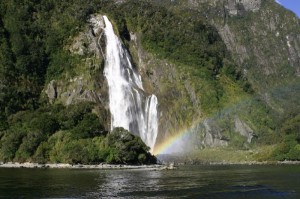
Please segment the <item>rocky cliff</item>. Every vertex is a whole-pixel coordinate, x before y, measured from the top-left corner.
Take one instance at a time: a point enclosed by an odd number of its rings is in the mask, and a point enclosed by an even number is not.
[[[280,87],[288,82],[294,82],[299,80],[299,44],[299,37],[300,33],[299,26],[299,18],[292,13],[286,10],[272,0],[258,1],[218,1],[223,3],[223,8],[220,3],[213,10],[220,15],[213,15],[213,11],[207,19],[217,28],[219,33],[236,62],[242,70],[244,74],[252,84],[254,88],[267,98],[271,93],[275,86]],[[245,12],[237,14],[236,10],[240,4]],[[198,7],[193,5],[191,8],[205,12],[200,5]]]
[[[217,101],[219,107],[210,113],[201,106],[210,102],[202,102],[205,85],[201,85],[201,78],[196,80],[191,71],[182,70],[179,64],[167,59],[163,59],[153,53],[143,46],[143,34],[134,27],[126,26],[128,37],[124,40],[142,76],[146,91],[155,93],[159,97],[160,122],[159,129],[158,144],[163,142],[178,133],[178,129],[187,129],[196,123],[197,127],[192,129],[190,140],[197,139],[194,148],[227,146],[233,136],[242,136],[245,143],[251,143],[253,136],[273,133],[274,123],[278,117],[289,113],[285,106],[300,108],[295,99],[299,89],[299,59],[300,55],[299,46],[299,19],[272,1],[249,0],[237,1],[233,0],[223,1],[215,1],[197,1],[165,2],[170,7],[168,12],[173,12],[172,9],[183,13],[186,8],[194,10],[197,14],[189,16],[195,19],[199,17],[211,26],[215,27],[230,54],[237,65],[242,77],[247,81],[253,90],[251,96],[242,90],[232,92],[226,84],[233,84],[226,82],[222,89],[225,94],[221,97],[230,101],[222,103],[222,99]],[[52,80],[45,90],[51,102],[58,100],[67,105],[82,100],[97,102],[107,109],[107,89],[101,66],[105,52],[101,49],[101,43],[105,42],[101,33],[101,24],[93,24],[93,16],[87,26],[86,30],[74,38],[73,42],[68,48],[70,52],[82,56],[82,63],[81,67],[86,68],[87,74],[73,77],[67,82],[60,80]],[[235,106],[229,110],[222,109],[231,103],[235,103],[233,99],[238,95],[244,96],[248,102]],[[124,1],[118,3],[118,7],[126,7],[132,3]],[[92,69],[98,72],[98,77],[89,75]],[[257,117],[264,117],[265,123],[257,122]],[[154,2],[152,6],[157,4],[163,7],[163,2]],[[223,85],[225,79],[215,80]],[[283,99],[287,95],[291,95],[291,98]],[[119,30],[121,38],[123,30]],[[211,86],[207,89],[216,89]]]
[[[299,145],[297,138],[298,120],[300,109],[300,38],[299,19],[293,14],[271,0],[187,0],[161,1],[145,0],[141,1],[127,0],[92,2],[93,7],[77,2],[75,7],[66,11],[71,14],[73,9],[84,9],[84,16],[76,16],[80,24],[68,19],[63,24],[67,24],[61,32],[57,27],[61,19],[55,17],[56,12],[60,13],[63,9],[53,10],[50,26],[42,25],[41,30],[53,31],[63,35],[57,44],[53,44],[54,37],[49,33],[45,34],[45,61],[46,68],[35,94],[35,104],[28,100],[27,105],[0,106],[1,110],[7,110],[6,119],[21,110],[34,110],[38,108],[37,101],[43,105],[53,105],[62,104],[67,107],[87,101],[93,103],[93,110],[100,118],[107,131],[110,124],[108,102],[108,86],[103,74],[105,54],[105,38],[102,30],[104,26],[102,15],[107,15],[113,23],[115,30],[132,57],[134,68],[138,70],[141,76],[146,94],[154,93],[158,97],[159,105],[159,131],[156,147],[179,135],[186,134],[175,151],[197,150],[211,147],[248,149],[268,145],[276,145],[291,134],[295,147]],[[9,27],[9,15],[3,11],[1,15],[6,16],[0,22],[0,32],[7,41],[2,44],[12,51],[13,57],[23,57],[17,55],[16,45],[18,40],[13,38],[14,27]],[[22,77],[17,84],[26,86],[19,93],[27,92],[34,84],[29,77]],[[36,8],[40,15],[32,14],[32,18],[37,27],[44,16],[45,20],[50,14]],[[10,54],[1,53],[3,57],[10,57]],[[4,101],[11,96],[5,94],[6,98],[0,99]],[[21,58],[15,63],[24,63]],[[54,46],[61,46],[59,52]],[[6,11],[7,5],[0,8]],[[16,110],[9,112],[11,106]],[[69,29],[72,34],[66,34]]]

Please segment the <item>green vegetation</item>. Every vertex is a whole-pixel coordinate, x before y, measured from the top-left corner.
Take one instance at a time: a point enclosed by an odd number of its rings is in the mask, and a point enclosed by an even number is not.
[[[172,104],[172,110],[167,110],[167,114],[176,118],[176,124],[181,127],[189,125],[197,111],[187,94],[182,94],[184,89],[184,79],[188,79],[195,90],[195,94],[200,101],[202,117],[213,117],[220,125],[224,134],[229,135],[230,147],[251,149],[259,147],[271,146],[268,154],[262,153],[259,159],[277,159],[300,160],[298,136],[294,136],[296,129],[291,137],[286,133],[281,133],[281,123],[285,123],[289,118],[294,118],[292,109],[299,110],[299,103],[297,96],[300,83],[292,78],[288,80],[289,85],[283,84],[278,88],[270,90],[271,98],[275,105],[279,103],[278,110],[274,110],[257,91],[267,89],[274,85],[279,77],[275,75],[267,77],[261,69],[261,64],[257,62],[256,54],[254,46],[249,52],[250,58],[244,61],[244,67],[238,67],[234,62],[224,43],[216,30],[201,13],[195,9],[186,9],[175,4],[151,3],[147,1],[128,1],[124,4],[105,7],[104,9],[116,23],[120,35],[130,49],[130,44],[128,36],[130,31],[136,32],[140,35],[143,48],[158,58],[165,60],[175,65],[179,74],[174,82],[164,81],[160,88],[164,93],[160,102],[163,107]],[[234,29],[240,39],[236,41],[245,46],[252,46],[252,42],[266,40],[252,34],[250,23],[259,21],[258,27],[263,29],[261,20],[256,13],[250,13],[243,16],[233,17],[228,21],[230,27]],[[246,147],[244,137],[237,135],[233,130],[233,122],[235,115],[248,123],[255,132],[254,143]],[[293,75],[292,69],[288,70],[286,65],[280,65],[279,68],[285,68],[284,74]],[[249,70],[247,77],[241,72],[242,68]],[[271,56],[267,48],[262,48],[264,54]],[[296,126],[299,122],[292,119],[289,124]],[[273,7],[272,2],[262,5]],[[284,114],[278,113],[282,110],[279,106],[284,107]],[[287,145],[287,149],[280,145]],[[272,146],[283,142],[276,147]],[[281,147],[288,151],[280,150]],[[246,30],[241,32],[238,30]]]
[[[70,38],[80,31],[85,24],[87,19],[90,14],[96,12],[105,1],[82,1],[82,0],[58,2],[49,0],[44,1],[28,0],[4,0],[0,2],[0,79],[0,129],[5,125],[5,121],[9,115],[24,110],[32,110],[37,109],[40,105],[39,98],[45,83],[60,76],[65,71],[71,71],[71,66],[80,61],[64,49],[64,46],[70,42]]]
[[[106,1],[84,1],[80,0],[59,2],[51,1],[26,1],[20,0],[6,1],[0,1],[0,114],[0,161],[21,161],[83,163],[87,164],[100,162],[132,164],[155,163],[155,158],[148,152],[149,148],[138,138],[123,129],[118,129],[108,134],[104,127],[103,122],[91,111],[97,104],[83,103],[66,107],[59,105],[48,105],[40,96],[45,83],[53,79],[58,78],[65,72],[72,73],[73,67],[82,61],[71,54],[63,48],[70,42],[70,38],[80,31],[85,24],[88,16],[96,11]]]
[[[249,24],[255,21],[255,28],[260,31],[265,25],[258,12],[225,19],[235,36],[237,44],[251,48],[247,48],[249,56],[243,60],[242,67],[238,67],[233,52],[229,52],[215,27],[207,17],[214,18],[216,23],[224,20],[217,17],[217,10],[206,5],[198,10],[181,6],[180,2],[172,3],[166,1],[128,0],[124,3],[115,3],[109,0],[69,0],[63,1],[41,0],[2,0],[0,6],[0,161],[21,161],[85,163],[107,162],[112,163],[149,163],[155,161],[142,141],[123,129],[116,129],[109,134],[102,119],[105,114],[98,111],[96,116],[93,109],[97,108],[98,104],[82,103],[65,107],[59,104],[50,105],[43,97],[43,90],[48,82],[54,79],[67,79],[64,75],[85,74],[80,67],[86,57],[71,54],[66,48],[75,36],[86,27],[86,21],[91,13],[106,13],[113,22],[127,48],[132,50],[131,31],[140,36],[142,48],[156,60],[143,71],[150,76],[148,69],[158,63],[166,70],[171,65],[177,69],[172,80],[167,73],[159,82],[160,106],[164,110],[165,120],[161,123],[170,123],[169,131],[191,125],[194,120],[212,118],[218,122],[224,134],[230,141],[230,149],[264,148],[268,144],[268,153],[251,157],[263,160],[267,159],[278,160],[300,160],[299,115],[299,80],[281,78],[283,75],[289,77],[294,74],[288,62],[280,62],[273,57],[278,65],[278,74],[271,74],[267,78],[257,57],[256,52],[272,57],[271,49],[278,40],[265,39],[274,37],[274,33],[267,31],[256,37]],[[233,121],[236,115],[253,129],[257,137],[252,145],[245,147],[245,138],[235,134]],[[263,6],[278,10],[272,3],[266,1]],[[134,53],[132,51],[134,62],[139,63]],[[262,47],[259,42],[267,43],[266,47]],[[246,77],[243,71],[245,68],[248,72]],[[267,63],[266,69],[273,68]],[[268,92],[265,97],[260,94]],[[204,13],[200,9],[207,9]]]
[[[186,159],[185,159],[188,163],[188,161],[192,161],[194,163],[218,163],[222,162],[227,163],[237,163],[258,162],[262,162],[267,161],[272,162],[273,160],[271,157],[275,147],[271,145],[267,145],[265,146],[261,146],[254,149],[248,150],[244,150],[233,148],[207,148],[200,151],[195,151],[187,155]]]
[[[225,107],[236,103],[241,99],[249,97],[253,92],[251,85],[238,69],[227,50],[225,45],[215,27],[209,24],[203,15],[199,12],[188,9],[180,9],[169,6],[164,7],[160,3],[156,4],[149,1],[132,1],[128,0],[123,4],[104,7],[104,12],[108,13],[109,17],[116,22],[116,26],[122,39],[129,49],[132,47],[128,37],[129,31],[137,33],[140,37],[142,47],[153,56],[151,60],[155,59],[165,60],[160,63],[156,62],[151,65],[147,65],[147,68],[155,67],[159,70],[164,71],[165,78],[159,83],[160,97],[160,104],[166,117],[173,126],[168,130],[171,132],[177,132],[178,128],[187,127],[192,124],[201,111],[201,118],[214,117]],[[171,81],[168,73],[173,70],[166,69],[171,65],[166,63],[170,63],[177,69]],[[194,92],[196,100],[190,100]],[[196,90],[189,91],[186,87],[190,87]],[[158,69],[156,64],[165,69]],[[138,63],[138,57],[134,60]]]
[[[10,116],[8,120],[9,124],[9,128],[1,132],[0,151],[0,160],[5,162],[10,161],[16,161],[21,162],[30,161],[44,163],[48,162],[57,163],[70,163],[74,164],[79,163],[89,164],[102,162],[111,163],[136,164],[155,163],[156,159],[148,152],[149,148],[144,144],[140,138],[133,135],[122,128],[116,128],[110,133],[106,132],[97,115],[92,112],[93,104],[89,103],[78,103],[80,104],[68,106],[67,108],[60,105],[55,105],[31,111],[18,112],[18,113]]]
[[[280,161],[285,160],[299,160],[300,158],[300,116],[299,114],[285,122],[280,130],[281,138],[280,142],[274,151],[272,155],[273,158]]]

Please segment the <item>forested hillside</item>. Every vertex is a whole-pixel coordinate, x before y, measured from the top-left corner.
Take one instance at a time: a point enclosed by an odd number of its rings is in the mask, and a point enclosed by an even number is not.
[[[110,114],[108,109],[107,84],[103,74],[105,59],[104,45],[106,41],[103,35],[91,32],[92,24],[89,20],[93,14],[107,15],[113,23],[115,30],[130,54],[135,68],[140,72],[146,93],[153,93],[158,96],[160,116],[157,148],[182,131],[188,131],[188,137],[176,152],[193,151],[196,155],[204,149],[217,148],[225,153],[238,151],[255,151],[253,158],[257,160],[300,160],[300,105],[299,101],[300,89],[299,69],[300,63],[300,20],[271,0],[263,0],[252,6],[247,0],[237,4],[227,4],[227,1],[217,0],[211,2],[203,1],[159,1],[143,0],[139,1],[79,0],[56,1],[22,0],[2,0],[0,6],[0,161],[14,161],[92,163],[100,162],[119,163],[153,163],[156,159],[148,152],[149,148],[138,138],[121,128],[110,132]]]

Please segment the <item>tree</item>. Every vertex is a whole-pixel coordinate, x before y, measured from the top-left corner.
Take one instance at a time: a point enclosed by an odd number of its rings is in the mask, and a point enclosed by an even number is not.
[[[150,148],[142,141],[140,137],[135,136],[128,131],[121,127],[117,127],[107,136],[106,140],[106,144],[110,149],[109,162],[114,163],[128,163],[132,164],[141,163],[155,163],[156,159],[149,152]],[[143,156],[144,154],[145,158]]]

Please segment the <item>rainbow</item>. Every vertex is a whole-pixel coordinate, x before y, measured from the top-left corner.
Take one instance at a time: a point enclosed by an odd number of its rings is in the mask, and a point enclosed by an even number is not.
[[[184,140],[188,139],[189,135],[190,134],[192,129],[194,129],[195,126],[200,123],[199,121],[197,122],[195,122],[192,126],[188,128],[184,128],[175,133],[167,139],[162,143],[155,146],[153,154],[155,155],[162,154],[170,154],[176,152],[181,152],[180,148],[181,149],[185,147],[184,144],[185,143]]]
[[[175,152],[182,152],[182,150],[180,150],[185,148],[187,142],[183,142],[187,139],[188,139],[191,133],[195,128],[197,125],[203,123],[204,119],[212,118],[216,118],[219,112],[218,112],[206,118],[202,118],[197,121],[196,121],[189,127],[183,128],[174,133],[172,133],[173,135],[166,139],[163,143],[156,145],[153,151],[154,156],[155,155],[162,154],[171,154]],[[253,96],[244,96],[236,101],[235,103],[231,103],[220,112],[224,112],[229,113],[239,108],[241,108],[245,105],[246,105],[254,99]],[[286,92],[287,90],[289,94],[291,89],[296,91],[300,91],[300,83],[297,81],[292,81],[287,84],[283,85],[280,87],[273,88],[270,92],[270,90],[267,92],[277,94],[277,93],[281,94]]]
[[[212,118],[216,118],[219,112],[218,112],[209,117],[203,118],[201,118],[193,123],[190,127],[183,128],[178,131],[174,133],[162,143],[155,146],[153,153],[154,155],[163,154],[167,154],[178,153],[186,151],[189,151],[185,149],[187,148],[185,140],[189,140],[191,134],[197,125],[201,124],[206,119]],[[248,97],[243,97],[234,103],[232,103],[223,109],[222,112],[226,112],[229,113],[236,109],[238,107],[240,107],[248,103],[251,99]]]
[[[191,126],[184,128],[181,129],[174,133],[162,143],[155,146],[153,153],[154,155],[163,154],[169,154],[182,152],[187,150],[184,149],[188,148],[185,141],[189,139],[191,134],[199,124],[203,123],[204,119],[215,118],[219,112],[214,114],[209,117],[201,118],[200,119],[193,122]],[[233,111],[237,107],[241,106],[249,102],[249,97],[245,97],[240,99],[239,100],[239,101],[235,103],[232,103],[228,106],[226,107],[221,111],[229,113]]]
[[[181,141],[181,137],[184,136],[185,132],[186,131],[181,131],[183,132],[180,132],[176,134],[175,135],[170,137],[162,143],[157,146],[155,146],[153,153],[154,155],[163,154],[168,154],[172,152],[173,150],[172,148],[176,146],[176,144],[180,139]]]

